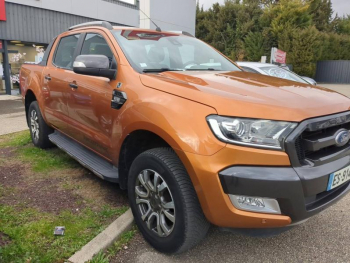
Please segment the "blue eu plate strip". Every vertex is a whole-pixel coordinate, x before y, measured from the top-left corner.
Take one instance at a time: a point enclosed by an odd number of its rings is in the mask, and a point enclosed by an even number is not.
[[[330,191],[332,188],[332,186],[334,178],[334,173],[330,174],[330,176],[328,184],[327,191]]]

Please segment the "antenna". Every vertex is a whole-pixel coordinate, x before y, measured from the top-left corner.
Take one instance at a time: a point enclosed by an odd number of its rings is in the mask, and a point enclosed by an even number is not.
[[[140,9],[139,10],[153,23],[156,27],[156,31],[161,32],[162,32],[161,28],[159,27],[158,26],[153,20]]]

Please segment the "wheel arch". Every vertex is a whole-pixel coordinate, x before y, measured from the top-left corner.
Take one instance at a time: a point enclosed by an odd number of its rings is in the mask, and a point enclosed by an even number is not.
[[[34,93],[31,89],[28,89],[25,95],[25,109],[27,125],[29,126],[28,119],[28,113],[30,104],[34,101],[37,101],[37,99]]]
[[[171,148],[175,150],[178,146],[175,142],[166,140],[164,137],[156,133],[156,132],[144,129],[139,129],[133,131],[126,136],[121,146],[118,159],[119,181],[121,189],[126,189],[127,187],[129,169],[130,169],[132,163],[138,155],[147,150],[160,147],[164,147]]]

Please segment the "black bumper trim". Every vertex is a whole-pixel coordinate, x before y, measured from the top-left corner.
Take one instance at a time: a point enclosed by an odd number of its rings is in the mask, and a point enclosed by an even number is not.
[[[228,168],[220,172],[219,176],[223,189],[226,194],[253,196],[261,197],[274,198],[278,200],[282,213],[283,214],[291,217],[293,224],[304,220],[320,212],[337,201],[350,191],[350,184],[347,183],[329,192],[326,192],[329,174],[340,169],[349,164],[344,164],[344,160],[341,160],[332,166],[333,170],[329,167],[325,168],[321,174],[320,166],[316,169],[308,168],[302,171],[294,169],[290,167],[264,167],[236,166]]]

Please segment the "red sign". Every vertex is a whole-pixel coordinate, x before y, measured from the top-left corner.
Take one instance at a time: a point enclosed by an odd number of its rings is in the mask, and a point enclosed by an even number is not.
[[[277,49],[277,50],[275,54],[275,58],[277,63],[285,64],[286,62],[286,52],[285,52],[281,50]]]
[[[0,21],[6,21],[6,13],[5,4],[5,0],[0,0]]]
[[[286,57],[287,53],[283,51],[276,48],[272,48],[271,58],[271,62],[273,63],[276,62],[274,63],[286,64]]]
[[[3,45],[1,39],[0,42],[0,50],[3,49]]]

